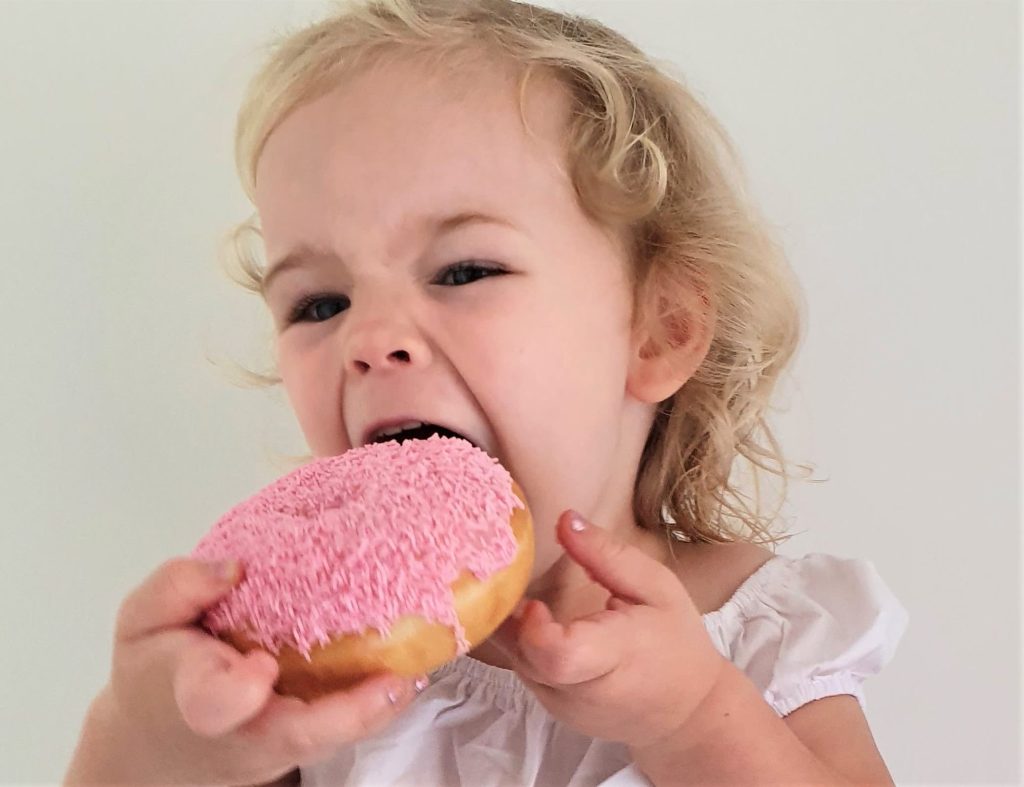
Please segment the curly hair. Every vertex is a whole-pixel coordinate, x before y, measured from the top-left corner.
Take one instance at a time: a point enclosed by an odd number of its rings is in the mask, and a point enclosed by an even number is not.
[[[791,536],[772,532],[787,493],[788,465],[766,418],[777,381],[797,349],[801,327],[801,291],[772,228],[749,197],[742,163],[727,132],[667,64],[658,64],[623,36],[594,20],[511,0],[359,0],[335,4],[328,17],[274,39],[264,64],[249,83],[238,114],[235,141],[236,166],[246,195],[254,205],[256,166],[267,138],[292,109],[327,93],[369,57],[400,51],[443,60],[480,50],[511,63],[519,72],[521,111],[527,80],[540,69],[556,78],[571,96],[566,163],[582,210],[605,227],[625,227],[631,242],[630,279],[635,317],[655,327],[655,342],[671,342],[672,306],[696,286],[710,300],[716,316],[709,352],[692,377],[672,396],[660,402],[639,463],[632,508],[638,525],[662,529],[675,540],[714,543],[742,540],[774,545]],[[260,293],[265,262],[245,241],[261,234],[256,213],[227,232],[221,257],[230,278],[253,293]],[[764,514],[758,470],[783,479],[778,507]],[[278,373],[241,370],[247,384],[259,386],[280,384]],[[736,478],[740,457],[750,465],[754,490],[752,498]]]

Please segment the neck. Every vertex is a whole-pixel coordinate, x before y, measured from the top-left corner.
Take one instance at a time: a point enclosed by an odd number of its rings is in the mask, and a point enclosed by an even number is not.
[[[654,408],[631,399],[625,412],[617,443],[611,455],[616,459],[609,465],[604,482],[595,486],[604,492],[590,501],[590,507],[578,509],[596,525],[606,528],[621,540],[635,546],[662,563],[669,563],[670,552],[665,534],[639,527],[633,514],[632,497],[644,444],[654,420]],[[580,566],[563,554],[528,586],[525,597],[546,602],[556,622],[564,624],[603,611],[611,593],[590,579]],[[470,656],[491,665],[509,669],[513,668],[511,660],[492,640],[487,640],[471,652]]]

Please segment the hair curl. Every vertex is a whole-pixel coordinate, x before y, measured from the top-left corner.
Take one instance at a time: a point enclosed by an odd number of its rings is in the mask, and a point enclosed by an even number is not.
[[[402,51],[442,60],[462,53],[483,51],[519,67],[521,101],[529,77],[539,69],[556,77],[572,97],[566,162],[582,208],[605,227],[625,227],[632,242],[631,278],[635,320],[646,320],[658,331],[655,342],[670,342],[671,307],[696,287],[708,297],[717,316],[708,355],[689,381],[659,406],[638,467],[633,506],[638,524],[663,528],[678,540],[719,543],[741,540],[773,545],[790,536],[772,534],[787,488],[786,459],[765,418],[776,383],[796,350],[801,330],[800,289],[771,227],[747,195],[742,163],[727,132],[666,64],[657,64],[621,35],[594,20],[510,0],[365,0],[338,3],[327,18],[277,38],[262,68],[250,81],[238,114],[235,141],[236,166],[245,192],[254,205],[256,166],[268,136],[293,109],[328,92],[370,56]],[[256,213],[227,232],[222,257],[228,276],[248,290],[260,294],[264,263],[246,241],[261,235]],[[761,513],[760,469],[783,479],[778,507],[768,514]],[[753,500],[733,477],[739,456],[749,462],[754,488]],[[255,387],[280,383],[276,370],[263,374],[240,368],[244,380]]]

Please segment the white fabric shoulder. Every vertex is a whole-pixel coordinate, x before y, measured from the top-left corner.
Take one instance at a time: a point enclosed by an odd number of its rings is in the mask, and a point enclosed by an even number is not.
[[[865,709],[863,682],[877,673],[890,661],[907,627],[909,616],[870,561],[812,553],[799,558],[776,555],[754,572],[721,609],[704,616],[705,627],[719,651],[752,680],[778,714],[783,717],[806,703],[828,696],[851,693]]]

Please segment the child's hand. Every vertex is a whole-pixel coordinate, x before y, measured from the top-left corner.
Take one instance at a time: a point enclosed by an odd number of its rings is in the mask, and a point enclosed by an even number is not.
[[[172,559],[158,569],[124,600],[117,619],[111,679],[91,707],[65,783],[100,782],[222,784],[267,783],[296,768],[329,756],[337,747],[382,729],[416,694],[411,680],[392,676],[375,677],[347,691],[333,694],[310,703],[273,693],[278,671],[276,660],[264,650],[243,654],[194,625],[204,610],[228,592],[239,576],[224,576],[205,563],[189,559]]]
[[[619,542],[599,527],[582,521],[574,512],[565,512],[558,522],[558,537],[570,557],[585,569],[590,577],[612,593],[604,611],[560,625],[542,601],[528,600],[495,634],[496,644],[514,659],[515,669],[554,717],[588,735],[637,747],[649,746],[679,731],[711,690],[725,662],[708,637],[700,615],[679,579],[666,567],[634,547]]]

